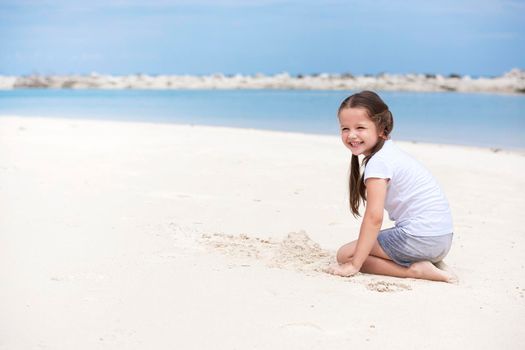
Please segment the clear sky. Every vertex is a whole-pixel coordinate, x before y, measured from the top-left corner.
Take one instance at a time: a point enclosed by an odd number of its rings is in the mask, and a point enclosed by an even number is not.
[[[79,1],[73,0],[0,0],[0,74],[82,74],[94,72],[105,74],[207,74],[219,72],[227,74],[273,74],[286,71],[291,74],[332,73],[375,74],[383,72],[396,73],[424,73],[484,75],[499,75],[515,67],[525,69],[525,0],[345,0],[256,0],[250,1],[228,0],[134,0],[128,1],[94,0]]]

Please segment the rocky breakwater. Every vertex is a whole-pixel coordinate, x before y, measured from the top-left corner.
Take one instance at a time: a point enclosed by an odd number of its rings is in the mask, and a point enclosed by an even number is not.
[[[449,91],[468,92],[513,93],[525,93],[525,71],[520,69],[514,69],[498,77],[481,77],[475,78],[453,74],[446,76],[430,74],[387,74],[356,76],[349,74],[328,74],[300,75],[292,76],[287,73],[268,76],[263,74],[249,75],[230,75],[216,74],[205,76],[175,75],[157,75],[153,76],[142,74],[121,76],[103,75],[94,73],[89,75],[47,76],[38,75],[24,76],[0,76],[0,89],[37,88],[78,89],[295,89],[318,90],[358,90],[367,89],[389,91],[406,91],[429,92]]]

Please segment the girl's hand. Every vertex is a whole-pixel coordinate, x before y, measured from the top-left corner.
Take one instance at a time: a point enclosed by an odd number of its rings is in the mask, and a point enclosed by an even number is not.
[[[334,264],[327,268],[326,272],[335,275],[346,277],[352,276],[359,272],[359,269],[354,266],[351,262],[340,265],[338,264]]]

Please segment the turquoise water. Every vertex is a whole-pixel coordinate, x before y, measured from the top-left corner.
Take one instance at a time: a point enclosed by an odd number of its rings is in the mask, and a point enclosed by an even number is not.
[[[255,90],[70,90],[24,89],[0,91],[0,115],[40,116],[179,123],[187,124],[215,125],[322,134],[338,134],[338,126],[335,114],[340,102],[352,92],[348,91]],[[390,107],[395,119],[393,139],[520,149],[525,149],[525,95],[513,95],[439,93],[381,92],[381,96]]]

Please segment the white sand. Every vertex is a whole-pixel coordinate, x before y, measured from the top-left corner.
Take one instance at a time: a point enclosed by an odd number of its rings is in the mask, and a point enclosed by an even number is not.
[[[460,277],[459,285],[360,274],[352,278],[339,278],[318,271],[332,259],[339,245],[356,238],[359,224],[347,210],[346,174],[349,155],[337,137],[220,128],[32,118],[1,117],[0,130],[0,349],[286,349],[386,348],[401,349],[522,349],[525,342],[525,232],[522,219],[525,212],[525,158],[522,153],[463,147],[405,143],[398,144],[423,162],[435,174],[447,193],[454,214],[456,234],[453,248],[445,261]]]

